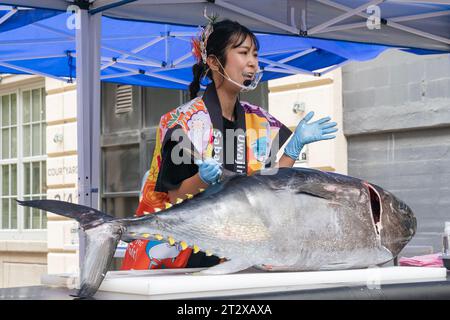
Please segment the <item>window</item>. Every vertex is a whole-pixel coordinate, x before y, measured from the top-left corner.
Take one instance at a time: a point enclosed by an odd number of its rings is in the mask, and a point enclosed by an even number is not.
[[[1,151],[1,159],[6,161],[17,157],[17,94],[10,94],[8,95],[3,95],[0,100],[1,106]],[[0,227],[3,229],[13,229],[17,228],[17,206],[14,201],[17,197],[17,164],[13,162],[9,163],[5,162],[2,166],[1,174],[2,182],[1,189],[2,206],[1,204],[2,218],[0,222]]]
[[[25,200],[46,198],[46,142],[45,101],[45,88],[33,88],[0,95],[1,110],[0,114],[1,132],[1,157],[0,161],[1,167],[0,173],[2,182],[1,186],[0,229],[20,231],[25,230],[38,230],[45,229],[47,224],[45,212],[27,207],[18,206],[15,200],[19,198]]]

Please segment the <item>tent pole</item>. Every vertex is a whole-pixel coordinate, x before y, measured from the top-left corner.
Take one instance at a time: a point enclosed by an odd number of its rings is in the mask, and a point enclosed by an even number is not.
[[[33,56],[15,57],[5,57],[0,59],[1,62],[14,61],[21,61],[38,59],[53,58],[58,58],[67,57],[67,54],[54,54],[56,55],[38,56]]]
[[[180,57],[174,61],[173,62],[173,66],[177,66],[182,62],[192,57],[192,53],[190,52]]]
[[[77,79],[77,121],[78,161],[78,203],[95,208],[99,208],[100,153],[100,42],[101,14],[95,15],[90,15],[87,10],[80,9],[78,13],[80,16],[80,24],[76,29],[76,47],[77,57],[76,61]],[[79,253],[80,271],[84,260],[86,240],[84,232],[80,230],[79,235]]]
[[[328,27],[319,31],[317,31],[314,33],[315,35],[323,33],[340,31],[353,29],[362,28],[367,28],[367,23],[365,22],[361,22],[359,23],[354,23],[342,25]]]
[[[190,82],[178,79],[172,77],[154,73],[143,70],[126,67],[125,66],[115,65],[114,68],[115,68],[132,72],[134,72],[137,74],[141,74],[160,79],[182,84],[187,86],[191,83]]]
[[[164,39],[164,37],[157,37],[157,38],[150,41],[136,48],[131,51],[133,53],[137,53],[145,49],[154,45]],[[102,65],[101,70],[103,70],[115,64],[117,62],[113,61],[103,66]],[[129,57],[129,55],[125,54],[126,55],[122,55],[118,58],[122,59],[125,59]]]
[[[261,58],[260,56],[259,61],[268,64],[266,65],[274,66],[295,72],[301,73],[305,73],[309,74],[314,75],[314,73],[308,70],[297,67],[285,65],[285,64],[270,60],[271,59]],[[266,69],[266,67],[263,68]]]
[[[124,72],[126,73],[121,73],[108,75],[102,76],[101,79],[102,80],[117,78],[129,76],[133,76],[136,75],[136,72]]]
[[[2,17],[0,19],[0,24],[4,23],[7,20],[12,16],[19,10],[15,8],[14,8],[9,11],[11,12],[9,12]]]
[[[59,77],[46,73],[31,69],[18,66],[8,63],[1,61],[0,62],[0,66],[6,67],[12,69],[22,72],[30,74],[34,74],[44,76],[42,77],[47,77],[55,79],[61,81],[67,82],[67,80],[61,77]]]

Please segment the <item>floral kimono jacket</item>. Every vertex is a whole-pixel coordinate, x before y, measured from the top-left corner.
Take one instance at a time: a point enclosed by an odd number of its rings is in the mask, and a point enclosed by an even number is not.
[[[204,158],[211,157],[224,164],[224,168],[240,173],[250,174],[274,163],[278,149],[282,146],[292,133],[289,129],[263,109],[245,102],[236,101],[235,110],[235,123],[223,118],[214,82],[207,87],[203,96],[196,98],[181,106],[165,114],[161,118],[156,137],[156,143],[148,177],[145,183],[136,215],[152,214],[157,211],[164,210],[169,199],[168,190],[176,189],[181,182],[197,173],[199,168],[194,164],[173,165],[170,157],[172,148],[167,146],[174,144],[175,129],[183,134],[183,138],[187,137],[191,147],[197,155]],[[198,258],[202,253],[194,254],[192,248],[182,248],[177,244],[171,246],[166,242],[154,240],[135,240],[129,244],[122,266],[122,270],[139,269],[172,268],[203,267],[217,264],[220,260],[202,260]],[[233,141],[226,141],[227,136],[224,129],[234,129]],[[225,152],[226,147],[231,145],[234,149],[230,158],[229,153]]]

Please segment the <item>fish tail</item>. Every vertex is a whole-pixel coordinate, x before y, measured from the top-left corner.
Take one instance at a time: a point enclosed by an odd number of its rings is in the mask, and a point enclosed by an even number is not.
[[[74,219],[79,222],[80,228],[84,230],[86,235],[85,248],[85,255],[81,269],[80,284],[80,289],[77,296],[83,298],[93,296],[99,287],[107,272],[113,258],[116,248],[125,228],[120,221],[109,215],[98,210],[89,207],[63,201],[51,200],[46,200],[16,201],[21,205],[36,208]]]

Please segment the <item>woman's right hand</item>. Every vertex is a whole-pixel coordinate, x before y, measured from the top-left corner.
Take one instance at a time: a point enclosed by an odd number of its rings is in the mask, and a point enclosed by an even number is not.
[[[205,183],[209,185],[217,183],[221,176],[222,175],[221,164],[212,158],[208,158],[204,160],[196,160],[195,163],[199,168],[199,175],[201,180]]]

